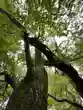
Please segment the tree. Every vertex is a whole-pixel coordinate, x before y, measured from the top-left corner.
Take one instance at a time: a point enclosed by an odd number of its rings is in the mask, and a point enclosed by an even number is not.
[[[19,27],[21,31],[25,31],[26,29],[24,28],[26,27],[28,27],[30,31],[31,32],[35,34],[39,29],[41,33],[41,35],[46,35],[43,33],[47,32],[49,36],[50,35],[52,34],[60,36],[67,35],[65,32],[65,31],[68,32],[67,28],[68,26],[68,24],[65,30],[65,23],[63,23],[60,19],[60,18],[64,18],[62,17],[67,14],[62,14],[64,15],[61,16],[62,11],[64,10],[65,13],[66,13],[66,12],[65,8],[62,8],[64,7],[68,8],[67,9],[67,13],[69,8],[73,6],[71,5],[72,1],[67,4],[67,0],[64,5],[63,2],[65,1],[59,1],[59,7],[57,8],[55,7],[53,8],[53,5],[51,1],[47,2],[44,2],[44,1],[37,6],[36,3],[37,5],[36,1],[32,2],[28,1],[30,2],[27,1],[27,5],[26,6],[28,5],[29,6],[28,10],[29,14],[29,17],[33,18],[33,14],[34,15],[34,19],[32,19],[31,18],[29,23],[31,23],[33,24],[31,30],[30,29],[29,25],[27,25],[28,21],[22,22],[26,24],[25,27],[23,27],[25,26],[20,25],[22,24],[16,21],[18,20],[16,20],[9,14],[5,11],[1,9],[0,10],[2,13],[6,14],[9,19],[10,21],[11,19],[11,22],[15,24]],[[73,61],[80,58],[80,54],[79,57],[78,56],[74,51],[73,56],[69,55],[69,54],[67,48],[64,51],[65,51],[64,53],[63,50],[60,50],[65,47],[61,47],[63,48],[59,47],[64,45],[60,44],[59,46],[55,41],[55,47],[57,52],[55,54],[51,51],[50,50],[47,46],[43,44],[37,39],[33,38],[29,38],[29,43],[37,48],[46,55],[47,59],[47,62],[45,59],[45,64],[51,66],[53,66],[61,70],[62,71],[71,78],[74,83],[76,87],[76,89],[80,94],[82,97],[83,95],[82,87],[83,83],[82,85],[83,80],[79,76],[77,71],[73,68],[71,64],[67,63],[70,61]],[[81,41],[82,42],[79,38],[78,37],[77,41],[75,40],[76,48],[75,46],[77,53],[81,53],[82,49],[81,51],[77,50],[79,44],[82,48],[82,44]],[[59,14],[55,13],[56,17],[56,19],[59,19],[59,21],[57,24],[58,24],[58,28],[57,25],[54,23],[55,19],[54,21],[53,15],[53,9],[55,8],[56,8],[56,12],[60,13]],[[72,37],[70,36],[66,46],[69,45],[70,39],[71,38],[73,38],[72,42],[74,42],[74,37]],[[40,6],[41,6],[45,8],[45,10],[43,11],[43,15],[42,13],[42,9],[44,8],[38,9],[39,7]],[[72,14],[76,12],[73,11],[73,12],[69,10],[69,14],[73,16]],[[19,11],[21,16],[21,17],[23,16],[21,12],[22,11]],[[50,17],[53,18],[53,19],[50,20]],[[81,61],[76,62],[79,64],[80,62]],[[71,53],[72,55],[72,51],[69,51]],[[46,15],[45,19],[44,16],[44,15]],[[27,18],[25,15],[24,18]],[[39,20],[42,18],[42,21]],[[75,55],[75,59],[73,59],[74,57]],[[67,55],[65,54],[66,51]],[[47,12],[44,13],[44,12],[45,11]],[[2,35],[4,33],[3,31]],[[79,42],[76,42],[78,41],[78,38]],[[73,3],[75,2],[74,0]],[[23,20],[22,18],[20,19]],[[49,18],[48,20],[46,19]],[[27,34],[26,31],[25,33]],[[74,63],[76,64],[75,61]],[[60,6],[64,6],[62,7]],[[36,10],[37,8],[38,10]],[[39,13],[40,11],[40,15]],[[55,31],[56,29],[56,33]],[[71,50],[71,48],[69,49]],[[74,7],[74,4],[73,5]],[[20,10],[20,7],[19,8]],[[24,8],[25,10],[25,7]],[[34,8],[31,8],[32,7]],[[64,25],[61,25],[62,24]]]
[[[34,71],[31,59],[29,48],[29,44],[28,37],[26,33],[24,33],[23,40],[24,38],[25,46],[26,60],[28,71],[27,69],[27,73],[25,77],[21,82],[20,84],[13,93],[10,99],[6,108],[6,110],[12,110],[10,109],[15,110],[15,109],[18,110],[16,109],[22,110],[24,109],[25,110],[29,109],[34,110],[32,109],[36,110],[40,110],[38,109],[43,110],[41,109],[46,110],[47,108],[47,95],[48,91],[47,87],[48,89],[47,74],[46,76],[47,72],[46,74],[45,69],[43,71],[43,67],[41,67],[42,63],[41,65],[42,62],[41,61],[42,60],[41,57],[41,52],[36,51],[36,60],[35,64],[36,66],[35,71]],[[38,61],[40,60],[40,64]],[[45,80],[44,78],[45,76]],[[39,68],[40,67],[40,70]]]

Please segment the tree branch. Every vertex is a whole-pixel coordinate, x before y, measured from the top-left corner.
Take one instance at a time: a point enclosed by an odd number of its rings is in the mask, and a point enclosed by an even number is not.
[[[62,71],[71,78],[74,83],[75,83],[77,91],[79,92],[82,97],[83,97],[83,82],[82,78],[80,78],[77,71],[69,64],[68,64],[61,60],[56,56],[55,55],[55,54],[51,52],[51,51],[47,46],[43,44],[37,39],[33,38],[29,38],[29,43],[37,48],[42,52],[44,53],[44,56],[45,54],[50,63],[54,65],[54,66]],[[11,16],[13,15],[8,14],[6,11],[1,8],[0,7],[0,11],[1,13],[6,15],[10,20],[13,24],[17,25],[17,28],[18,26],[21,30],[22,28],[22,31],[26,32],[26,31],[23,25],[22,25],[15,19],[13,19],[15,18]],[[27,35],[29,34],[27,33],[26,33]]]
[[[83,59],[83,56],[82,56],[75,58],[69,61],[70,62],[81,59],[82,57]]]
[[[55,101],[60,102],[66,102],[72,105],[81,109],[83,109],[83,106],[82,106],[79,104],[71,101],[67,99],[59,99],[55,97],[57,96],[54,96],[48,93],[48,97],[49,96],[55,100]]]
[[[52,53],[50,49],[48,49],[48,47],[44,44],[43,44],[37,39],[33,38],[29,38],[29,40],[30,44],[36,47],[37,48],[42,52],[43,52],[44,56],[45,54],[50,63],[54,65],[54,66],[62,71],[71,78],[74,83],[75,83],[77,91],[79,92],[82,97],[83,97],[83,88],[82,90],[83,86],[83,82],[82,78],[78,75],[78,73],[72,66],[72,65],[66,63],[58,58],[56,57],[58,56],[54,56],[56,55]]]
[[[0,8],[0,13],[1,13],[7,16],[11,22],[17,26],[19,28],[23,30],[25,30],[25,27],[21,24],[10,14],[4,10],[5,9]]]

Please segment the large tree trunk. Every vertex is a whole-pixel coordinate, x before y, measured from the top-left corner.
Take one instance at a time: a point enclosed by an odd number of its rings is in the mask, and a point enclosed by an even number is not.
[[[6,108],[6,110],[47,110],[47,94],[44,90],[44,86],[42,82],[41,78],[34,77],[36,78],[34,79],[33,80],[30,84],[27,84],[26,80],[23,80],[19,86],[13,93],[10,99]]]

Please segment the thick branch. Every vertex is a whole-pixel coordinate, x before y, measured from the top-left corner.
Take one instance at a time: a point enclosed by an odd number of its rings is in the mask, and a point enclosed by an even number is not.
[[[27,73],[24,79],[24,81],[26,81],[28,83],[32,81],[33,79],[33,65],[30,53],[29,45],[29,41],[28,38],[29,40],[28,36],[30,35],[24,32],[23,38],[24,42],[25,53],[26,63],[28,70],[27,68]]]
[[[4,10],[5,9],[0,8],[0,13],[1,13],[7,16],[11,22],[17,26],[19,28],[23,30],[25,30],[25,27],[18,22],[13,16]]]
[[[44,56],[45,54],[50,63],[54,65],[54,66],[62,71],[71,78],[74,83],[75,83],[77,91],[79,92],[82,97],[83,97],[83,82],[82,78],[79,77],[78,73],[71,65],[66,63],[63,61],[62,61],[53,54],[50,50],[49,48],[48,50],[48,47],[40,42],[38,39],[33,38],[29,38],[29,40],[30,44],[34,46],[40,50],[40,51],[44,53]]]
[[[29,38],[29,40],[30,44],[34,46],[39,49],[39,50],[45,54],[51,64],[55,65],[54,66],[62,71],[71,78],[74,83],[75,83],[77,91],[79,92],[82,97],[83,97],[83,81],[79,76],[77,71],[69,64],[67,64],[63,61],[62,61],[49,50],[51,49],[48,49],[46,45],[42,44],[38,39],[33,38]],[[12,15],[8,14],[6,11],[1,8],[0,7],[0,11],[1,13],[6,15],[11,21],[11,22],[21,29],[23,30],[21,31],[25,31],[26,33],[26,31],[23,25],[20,24],[17,20],[12,17]],[[28,35],[27,32],[26,34]]]

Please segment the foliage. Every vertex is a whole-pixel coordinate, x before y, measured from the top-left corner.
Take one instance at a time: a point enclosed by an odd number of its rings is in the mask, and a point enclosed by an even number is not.
[[[82,20],[83,16],[82,9],[83,11],[82,1],[76,0],[69,0],[71,1],[65,0],[28,0],[24,1],[20,0],[4,0],[0,1],[0,7],[11,13],[19,22],[25,26],[26,30],[30,32],[33,35],[38,35],[40,32],[41,40],[41,41],[48,45],[49,48],[62,60],[66,62],[70,62],[78,71],[80,74],[82,77],[83,67],[83,28],[82,24],[83,24]],[[23,42],[21,38],[22,34],[18,28],[10,22],[8,18],[4,15],[0,14],[0,66],[0,71],[3,71],[4,69],[8,70],[9,74],[15,74],[19,79],[19,75],[20,75],[20,79],[19,80],[24,76],[26,70],[25,63],[23,44]],[[63,97],[67,98],[71,100],[77,101],[82,104],[81,100],[82,101],[79,95],[74,89],[71,80],[67,77],[63,75],[65,74],[56,69],[49,69],[49,67],[46,69],[48,70],[49,80],[49,92],[57,95],[57,97],[63,98]],[[48,101],[48,108],[53,107],[57,109],[55,110],[62,109],[60,110],[69,109],[73,110],[77,109],[67,103],[63,103],[55,102],[53,99],[49,98]],[[9,96],[12,90],[8,86],[7,92],[4,93],[5,83],[2,82],[4,82],[4,78],[2,78],[3,80],[0,85],[1,90],[0,97],[1,102]],[[22,70],[23,71],[25,72],[23,74]]]

